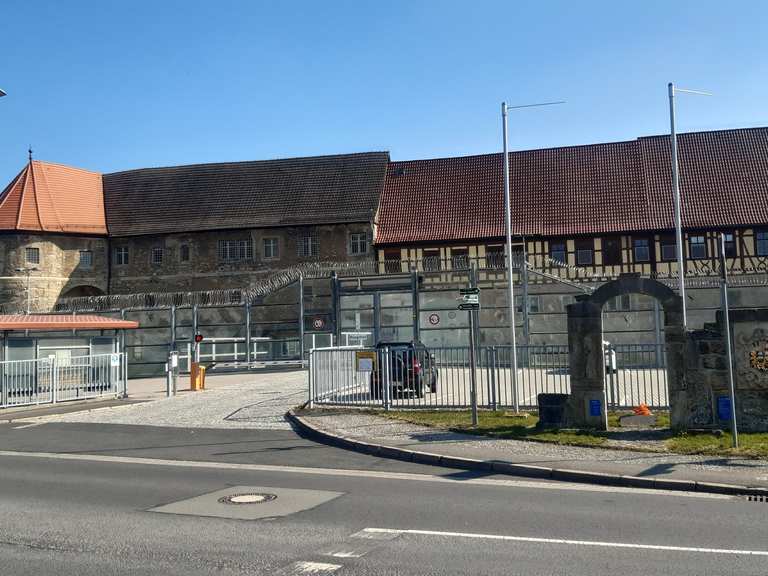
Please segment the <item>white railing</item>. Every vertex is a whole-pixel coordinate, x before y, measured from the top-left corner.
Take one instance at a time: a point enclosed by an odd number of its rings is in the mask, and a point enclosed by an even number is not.
[[[109,396],[118,396],[125,393],[124,360],[122,353],[58,358],[54,355],[41,359],[4,361],[0,362],[0,407],[9,407],[42,404]]]

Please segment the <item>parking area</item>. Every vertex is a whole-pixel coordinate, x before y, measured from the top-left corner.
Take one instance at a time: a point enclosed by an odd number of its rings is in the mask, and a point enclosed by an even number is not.
[[[48,422],[69,422],[140,425],[197,428],[230,428],[291,429],[284,417],[285,411],[302,403],[307,399],[307,374],[305,370],[275,372],[212,374],[206,377],[206,391],[190,392],[188,382],[180,380],[179,392],[175,397],[165,398],[165,381],[161,378],[152,378],[128,381],[129,398],[147,400],[143,403],[122,405],[72,413],[46,416],[39,419]]]

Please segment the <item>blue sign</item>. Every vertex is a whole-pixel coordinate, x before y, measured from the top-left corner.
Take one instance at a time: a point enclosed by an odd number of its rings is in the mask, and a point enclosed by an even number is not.
[[[722,421],[731,421],[731,400],[729,396],[719,396],[717,399],[717,409],[718,419]]]
[[[589,406],[590,416],[595,417],[600,417],[602,414],[601,405],[601,401],[598,399],[590,399]]]

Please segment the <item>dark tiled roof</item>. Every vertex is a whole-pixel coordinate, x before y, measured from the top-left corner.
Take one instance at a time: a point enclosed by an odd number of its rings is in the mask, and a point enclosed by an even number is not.
[[[208,164],[134,170],[104,175],[103,183],[109,235],[122,236],[204,230],[370,221],[377,207],[389,158],[385,151],[355,154],[230,163]]]
[[[673,220],[669,136],[654,136],[623,142],[516,152],[510,153],[510,173],[513,231],[515,235],[547,236],[592,234],[673,228]],[[383,244],[504,237],[502,153],[477,156],[391,163],[380,205],[376,241]],[[678,138],[684,227],[701,227],[768,224],[768,210],[764,201],[768,188],[768,127],[682,134]]]

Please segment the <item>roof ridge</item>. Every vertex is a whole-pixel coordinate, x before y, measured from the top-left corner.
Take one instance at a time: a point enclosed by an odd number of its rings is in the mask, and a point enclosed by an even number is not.
[[[79,167],[61,163],[39,160],[32,160],[31,163],[36,164],[48,166],[53,166],[90,174],[101,176],[103,175],[103,173]]]
[[[145,167],[130,169],[115,172],[105,173],[102,176],[113,176],[128,173],[132,173],[172,169],[221,166],[228,166],[280,162],[291,162],[307,160],[316,160],[365,156],[385,155],[389,158],[389,151],[385,150],[379,151],[371,151],[321,155],[273,158],[254,160],[245,160],[237,161],[200,163]]]

